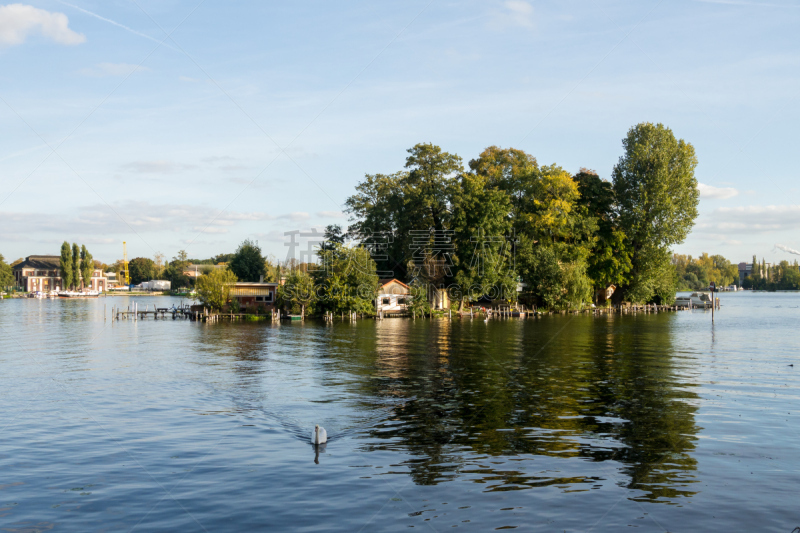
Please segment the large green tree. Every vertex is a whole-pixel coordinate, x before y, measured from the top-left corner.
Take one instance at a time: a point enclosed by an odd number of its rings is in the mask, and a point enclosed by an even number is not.
[[[331,249],[319,251],[323,268],[313,273],[313,278],[317,300],[315,311],[321,313],[328,311],[337,314],[349,311],[361,313],[374,313],[374,304],[377,293],[379,280],[376,271],[376,265],[368,250],[362,247],[349,247],[335,243]]]
[[[610,182],[603,180],[592,170],[582,169],[574,177],[580,196],[579,202],[588,217],[592,217],[597,227],[588,257],[587,274],[592,280],[594,290],[603,289],[610,284],[621,285],[626,281],[626,275],[631,270],[630,250],[624,229],[620,227],[616,216],[614,191]]]
[[[80,269],[83,281],[84,287],[91,287],[92,276],[95,269],[93,257],[84,244],[83,246],[82,244],[80,254],[81,263],[80,265]]]
[[[308,273],[298,269],[293,269],[287,275],[284,283],[278,287],[276,303],[279,308],[290,314],[298,315],[302,313],[308,315],[314,314],[317,301],[314,280]]]
[[[637,302],[649,301],[658,296],[668,300],[674,297],[674,285],[670,286],[662,276],[667,270],[674,272],[671,266],[669,248],[684,241],[691,229],[697,216],[699,194],[694,173],[697,163],[694,147],[683,140],[676,139],[672,131],[661,124],[642,123],[631,128],[623,142],[624,151],[613,171],[613,187],[616,199],[620,226],[625,229],[631,252],[631,269],[629,278],[619,296]]]
[[[198,297],[203,304],[215,310],[220,310],[226,305],[229,299],[230,291],[234,284],[238,281],[236,276],[228,268],[215,269],[199,277],[196,283],[196,288]]]
[[[80,249],[76,243],[72,243],[72,288],[80,289],[81,285],[81,278]]]
[[[129,273],[132,284],[137,285],[145,281],[153,280],[156,276],[156,265],[152,259],[141,257],[133,258],[129,263]]]
[[[6,263],[5,259],[1,253],[0,255],[0,288],[4,288],[9,287],[15,285],[15,281],[12,268]]]
[[[73,284],[73,264],[70,244],[66,241],[61,245],[60,268],[61,278],[63,286],[60,288],[63,290],[67,290],[71,288]]]
[[[462,175],[454,189],[452,197],[452,219],[454,254],[453,258],[454,276],[458,291],[452,291],[451,298],[460,298],[461,309],[465,303],[485,295],[496,297],[503,295],[513,301],[516,296],[516,281],[511,246],[512,220],[510,216],[512,208],[512,199],[487,176],[470,172]]]
[[[462,161],[459,156],[444,151],[436,145],[420,143],[409,149],[405,166],[407,170],[391,174],[380,174],[368,175],[356,188],[356,193],[346,200],[346,210],[352,217],[353,223],[348,229],[348,233],[358,239],[374,253],[379,273],[383,276],[391,275],[402,278],[406,276],[408,262],[414,255],[415,250],[431,246],[436,238],[441,238],[444,231],[450,230],[452,188],[463,169]],[[422,232],[431,232],[427,242],[422,236]]]
[[[228,264],[229,269],[233,272],[240,281],[247,282],[258,282],[266,272],[265,261],[262,255],[261,249],[256,242],[248,239],[242,242]]]

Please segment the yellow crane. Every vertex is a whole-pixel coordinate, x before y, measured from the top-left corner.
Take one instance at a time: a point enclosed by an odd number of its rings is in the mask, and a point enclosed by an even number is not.
[[[122,269],[120,272],[120,280],[124,280],[124,284],[129,287],[130,283],[129,265],[127,255],[127,250],[126,243],[124,240],[123,245],[123,254]]]

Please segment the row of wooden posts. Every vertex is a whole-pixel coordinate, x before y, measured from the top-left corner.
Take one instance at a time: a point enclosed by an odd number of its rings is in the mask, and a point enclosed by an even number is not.
[[[151,316],[155,319],[161,318],[186,319],[195,321],[218,322],[224,319],[239,320],[251,315],[244,313],[210,313],[206,307],[201,311],[193,311],[187,306],[164,308],[145,306],[144,310],[139,308],[138,301],[124,309],[112,305],[111,317],[115,320],[138,320],[147,318]],[[620,306],[604,308],[587,308],[582,310],[560,311],[535,311],[514,310],[509,307],[481,310],[482,314],[487,318],[538,317],[555,314],[575,314],[588,313],[596,315],[615,313],[625,314],[636,313],[653,313],[684,310],[691,310],[693,306],[665,306],[652,304],[636,306]],[[348,320],[352,322],[365,317],[363,313],[350,311],[340,313],[341,321]],[[332,322],[337,318],[333,312],[326,312],[322,318],[327,322]],[[281,318],[279,312],[272,310],[269,317],[273,321]],[[712,310],[721,308],[719,298],[714,298]],[[380,320],[387,316],[397,316],[384,314],[382,310],[375,318]],[[470,318],[474,318],[476,312],[470,307],[468,314]],[[456,312],[458,318],[466,316],[467,312]],[[417,319],[417,311],[412,309],[411,318]],[[447,318],[452,319],[453,314],[452,310],[448,310]],[[428,314],[428,318],[433,318],[434,313],[431,309]],[[425,318],[425,312],[420,312],[420,318]],[[304,314],[293,318],[304,319]],[[104,305],[104,316],[107,316],[107,309]]]

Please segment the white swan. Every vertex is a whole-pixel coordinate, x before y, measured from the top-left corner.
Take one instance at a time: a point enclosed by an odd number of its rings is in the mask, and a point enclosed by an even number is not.
[[[327,435],[326,430],[318,425],[316,425],[312,433],[311,439],[313,444],[322,444],[327,442]]]

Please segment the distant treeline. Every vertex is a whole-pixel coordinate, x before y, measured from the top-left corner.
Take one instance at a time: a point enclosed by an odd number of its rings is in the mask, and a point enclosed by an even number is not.
[[[775,290],[800,290],[800,267],[797,260],[792,264],[785,260],[776,265],[768,265],[764,259],[759,263],[756,256],[754,254],[751,264],[751,274],[744,278],[743,287],[748,289],[774,291]]]

